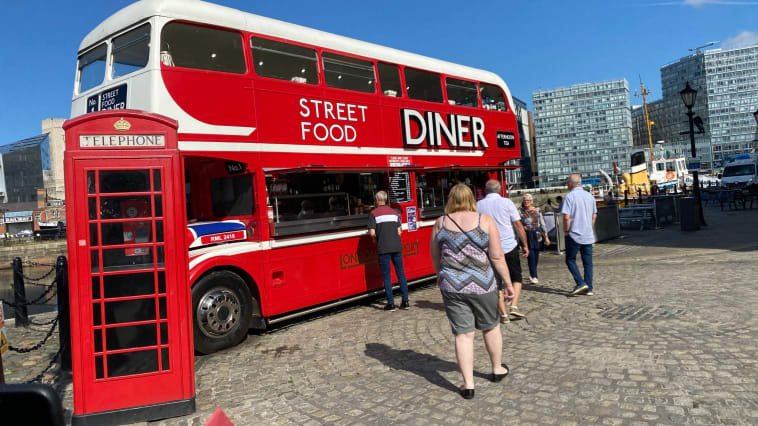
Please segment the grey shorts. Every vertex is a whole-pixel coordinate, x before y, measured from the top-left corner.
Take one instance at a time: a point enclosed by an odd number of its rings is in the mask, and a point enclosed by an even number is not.
[[[469,333],[477,329],[486,331],[499,325],[498,296],[498,292],[495,291],[483,294],[467,294],[453,293],[442,291],[443,300],[446,313],[448,318],[454,335]]]

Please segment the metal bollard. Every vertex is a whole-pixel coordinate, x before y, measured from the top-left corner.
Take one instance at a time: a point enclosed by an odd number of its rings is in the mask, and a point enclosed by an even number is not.
[[[15,326],[18,327],[22,326],[24,327],[28,327],[30,323],[29,322],[26,297],[24,283],[22,262],[20,257],[15,257],[13,261],[14,300],[15,308]]]
[[[59,320],[58,324],[59,328],[59,339],[61,350],[61,369],[67,371],[71,371],[71,345],[70,322],[69,296],[68,277],[67,260],[65,256],[58,256],[56,263],[57,303]]]

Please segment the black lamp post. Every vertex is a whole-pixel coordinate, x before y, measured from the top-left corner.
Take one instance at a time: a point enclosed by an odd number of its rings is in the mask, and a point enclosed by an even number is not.
[[[695,143],[694,120],[694,114],[692,110],[696,99],[697,91],[691,88],[688,81],[685,88],[680,93],[681,98],[687,109],[687,114],[689,122],[689,133],[691,145],[691,154],[694,160],[697,156]],[[698,215],[701,225],[706,225],[703,214],[700,195],[699,180],[699,170],[693,170],[693,190],[698,208]]]
[[[758,108],[753,114],[756,121],[757,128],[756,131],[756,138],[754,142],[756,143],[753,150],[758,151]]]

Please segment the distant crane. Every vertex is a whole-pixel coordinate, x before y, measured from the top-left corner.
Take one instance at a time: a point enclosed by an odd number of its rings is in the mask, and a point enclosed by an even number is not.
[[[719,43],[719,41],[712,41],[700,46],[694,48],[690,48],[689,51],[694,51],[696,55],[697,54],[702,54],[701,49],[714,45],[717,43]]]
[[[655,123],[649,120],[648,111],[646,101],[646,95],[650,94],[651,92],[645,88],[640,76],[640,92],[639,94],[635,92],[635,96],[642,96],[643,100],[644,116],[646,124],[649,143],[650,151],[650,156],[651,162],[655,160],[652,140],[651,127]]]

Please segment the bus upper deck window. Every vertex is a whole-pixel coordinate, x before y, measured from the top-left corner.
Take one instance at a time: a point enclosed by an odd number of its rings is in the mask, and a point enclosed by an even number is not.
[[[402,93],[401,83],[399,73],[397,66],[379,62],[378,65],[378,71],[380,87],[383,94],[387,96],[399,97]]]
[[[405,68],[405,74],[406,88],[409,98],[435,102],[443,102],[442,90],[440,77],[438,74],[409,68]]]
[[[325,83],[326,81],[327,86],[344,89],[369,93],[375,93],[375,79],[373,63],[369,61],[354,58],[323,51],[322,56]]]
[[[147,23],[124,34],[114,38],[112,42],[112,78],[123,76],[143,68],[147,65],[149,57],[150,37],[151,24]]]
[[[446,80],[446,87],[449,103],[456,105],[472,107],[478,107],[478,100],[476,83],[468,81],[447,77]]]
[[[255,73],[260,76],[309,84],[318,84],[317,54],[314,49],[257,37],[251,37],[251,44],[252,53]]]
[[[164,65],[214,71],[242,74],[246,72],[245,62],[241,36],[237,32],[216,29],[181,23],[173,22],[168,24],[163,28],[161,36],[161,60]]]
[[[485,83],[480,83],[480,90],[482,101],[482,105],[484,109],[500,111],[507,111],[507,104],[502,90],[497,86]]]
[[[78,62],[79,84],[78,92],[81,93],[99,85],[103,82],[105,74],[106,57],[107,53],[107,47],[104,43],[80,56]]]

